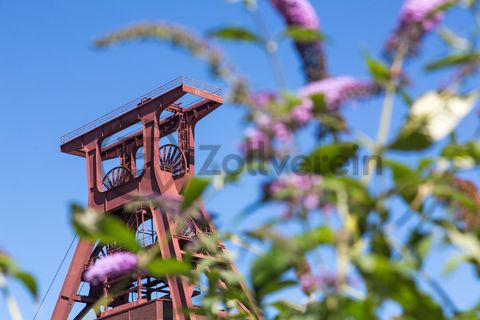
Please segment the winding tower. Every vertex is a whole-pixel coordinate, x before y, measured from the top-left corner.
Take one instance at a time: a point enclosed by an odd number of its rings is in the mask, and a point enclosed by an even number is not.
[[[194,172],[194,158],[195,124],[223,103],[221,90],[190,78],[180,77],[66,135],[61,138],[61,152],[86,158],[87,167],[89,207],[99,211],[111,213],[121,218],[129,228],[136,232],[138,241],[144,246],[159,245],[161,257],[182,260],[185,245],[201,233],[216,233],[208,214],[202,204],[198,205],[201,223],[192,219],[188,223],[188,230],[178,230],[175,226],[177,217],[166,209],[152,205],[130,213],[124,209],[138,194],[147,195],[181,197],[179,192]],[[158,279],[145,274],[132,279],[122,292],[114,296],[113,301],[97,315],[98,319],[179,319],[201,319],[199,315],[184,312],[195,307],[191,299],[199,294],[198,290],[180,277],[172,276]],[[83,273],[98,259],[123,249],[111,245],[93,244],[83,240],[79,240],[51,318],[55,320],[82,319],[98,299],[105,295],[118,279],[108,279],[105,283],[95,286],[89,285],[88,294],[81,294],[79,289],[83,282]],[[75,315],[70,315],[74,303],[83,304],[83,308]],[[223,244],[219,243],[219,247],[224,250]]]

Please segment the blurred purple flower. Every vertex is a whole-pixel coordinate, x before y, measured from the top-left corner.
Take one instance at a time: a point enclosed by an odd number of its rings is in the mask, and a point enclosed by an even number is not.
[[[265,144],[269,142],[269,139],[267,135],[262,131],[255,128],[248,128],[245,133],[245,136],[248,142],[250,148],[254,150],[258,150],[262,148]]]
[[[254,106],[262,109],[266,107],[270,103],[274,102],[279,99],[278,98],[278,94],[276,92],[270,91],[261,91],[254,93],[251,97],[251,101]]]
[[[301,104],[293,108],[291,114],[294,121],[301,125],[303,125],[309,121],[313,118],[313,102],[309,99],[302,99],[302,100]]]
[[[293,212],[295,207],[302,209],[313,210],[320,206],[320,197],[318,187],[321,181],[321,177],[314,175],[306,175],[291,174],[282,176],[268,185],[267,191],[269,195],[288,202],[289,204],[289,217]]]
[[[276,138],[283,141],[290,141],[292,137],[292,136],[288,128],[284,123],[278,122],[279,123],[275,123],[272,127],[273,133]]]
[[[301,275],[299,279],[299,283],[302,290],[304,292],[309,294],[315,292],[318,288],[317,280],[315,276],[314,276],[310,273],[306,273],[308,274]]]
[[[278,179],[272,182],[270,186],[270,193],[275,194],[280,192],[287,188],[292,188],[295,190],[303,192],[304,191],[311,191],[321,180],[319,176],[311,175],[306,175],[291,174],[282,176]]]
[[[395,31],[387,43],[386,53],[392,54],[400,49],[404,50],[406,54],[412,54],[416,52],[419,43],[424,36],[426,34],[434,29],[443,18],[443,12],[437,12],[443,5],[450,1],[448,0],[406,0],[401,10],[400,15],[399,22]]]
[[[308,194],[302,199],[303,205],[306,208],[310,210],[312,210],[318,207],[320,203],[320,199],[318,194],[315,194],[311,193],[313,194]]]
[[[348,100],[354,98],[361,98],[372,94],[378,89],[376,84],[366,81],[362,81],[351,77],[343,76],[338,77],[334,77],[310,83],[302,88],[299,93],[301,98],[307,98],[315,94],[323,94],[326,100],[327,108],[333,111],[338,110],[341,105]]]
[[[272,4],[283,17],[288,26],[292,26],[305,28],[313,30],[318,30],[320,26],[320,22],[314,9],[308,0],[271,0]],[[295,47],[303,62],[303,68],[308,82],[319,80],[325,78],[327,73],[326,71],[324,51],[321,41],[295,41]]]
[[[317,276],[317,278],[318,284],[320,288],[329,289],[334,289],[338,287],[338,283],[336,275],[332,273],[324,273],[322,274]]]
[[[338,289],[338,280],[335,274],[328,272],[323,272],[325,273],[315,275],[311,273],[307,273],[299,277],[299,282],[301,287],[304,292],[313,292],[317,290],[329,290],[327,289],[333,290]],[[353,282],[347,278],[347,283]]]
[[[336,207],[334,205],[327,203],[322,205],[322,213],[327,214],[333,213],[335,211]]]
[[[303,69],[307,82],[317,81],[328,77],[328,74],[326,70],[326,64],[324,51],[322,43],[318,41],[314,42],[300,42],[296,41],[295,44],[296,49],[299,54],[301,59],[303,63]]]
[[[271,2],[276,9],[280,12],[286,21],[288,25],[300,26],[311,29],[318,29],[320,26],[320,24],[314,9],[308,0],[271,0]]]
[[[269,136],[262,130],[256,129],[258,128],[246,128],[245,135],[245,141],[241,144],[240,148],[245,158],[250,158],[255,157],[262,158],[266,157],[270,154],[271,148],[271,140]]]
[[[113,278],[129,274],[135,270],[137,266],[138,260],[137,256],[135,254],[127,252],[121,252],[109,255],[96,261],[84,274],[84,280],[89,283],[93,285],[97,285],[103,283],[106,279]]]
[[[272,118],[267,114],[263,113],[258,113],[260,114],[255,114],[254,118],[254,122],[260,127],[267,127],[271,126],[272,122]]]
[[[432,18],[427,16],[437,9],[448,0],[406,0],[400,14],[400,19],[402,23],[410,23],[426,22]]]

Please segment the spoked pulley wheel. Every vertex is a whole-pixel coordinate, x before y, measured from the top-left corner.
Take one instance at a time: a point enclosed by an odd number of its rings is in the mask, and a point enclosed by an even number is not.
[[[159,151],[160,159],[160,169],[164,171],[172,173],[172,176],[176,177],[181,175],[185,173],[187,165],[185,154],[183,152],[177,145],[171,144],[167,144],[160,147]]]
[[[133,178],[133,176],[130,171],[130,170],[122,166],[118,166],[113,168],[103,177],[102,183],[106,190],[109,190],[119,186],[125,183]]]

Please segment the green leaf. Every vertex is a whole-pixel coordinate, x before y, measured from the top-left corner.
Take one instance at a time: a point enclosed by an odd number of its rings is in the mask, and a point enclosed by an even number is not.
[[[274,319],[287,319],[291,318],[294,313],[298,314],[300,313],[304,310],[304,306],[302,304],[298,304],[290,301],[280,300],[281,301],[276,301],[271,304],[272,307],[276,308],[279,313],[279,315]]]
[[[480,242],[474,235],[466,233],[462,233],[458,231],[453,227],[448,229],[447,234],[451,242],[461,250],[467,255],[473,259],[478,263],[480,263]]]
[[[38,299],[38,287],[35,278],[29,273],[22,271],[17,271],[12,274],[12,276],[13,276],[24,284],[24,285],[29,291],[32,296],[36,299]]]
[[[409,248],[410,254],[411,257],[415,258],[415,266],[417,269],[421,269],[425,259],[430,251],[432,244],[432,238],[430,234],[422,232],[418,230],[413,230],[409,236],[406,247]]]
[[[264,255],[256,259],[253,263],[251,269],[252,283],[256,293],[256,295],[259,300],[267,294],[272,292],[273,283],[280,281],[281,276],[290,269],[294,267],[297,257],[295,254],[286,248],[275,247]]]
[[[480,317],[480,305],[476,303],[476,305],[472,307],[465,311],[459,312],[458,312],[450,319],[454,320],[478,320]],[[475,2],[473,1],[465,1],[468,2]]]
[[[22,282],[24,286],[28,289],[32,296],[36,299],[38,299],[38,289],[36,281],[34,277],[30,274],[26,272],[21,270],[16,263],[12,258],[4,254],[0,254],[0,273],[4,273],[6,275],[13,277]]]
[[[468,261],[469,259],[469,257],[462,254],[460,255],[458,255],[454,256],[448,260],[445,266],[444,270],[444,274],[448,275],[452,273],[454,270],[458,268],[460,264]]]
[[[184,210],[190,207],[205,191],[209,185],[209,180],[204,178],[192,177],[188,182],[186,186],[181,193],[184,198],[180,209]]]
[[[225,280],[226,284],[231,285],[231,286],[240,284],[242,280],[242,276],[239,274],[233,271],[229,270],[221,270],[220,273],[222,279]]]
[[[438,32],[443,41],[454,48],[460,50],[467,50],[471,47],[471,43],[466,39],[456,34],[451,30],[445,26],[441,26],[443,27],[440,27]]]
[[[431,146],[433,142],[432,138],[427,134],[423,130],[426,123],[426,119],[409,119],[400,131],[394,141],[389,145],[389,149],[395,150],[406,151],[419,151],[424,150]]]
[[[372,210],[376,210],[380,217],[385,218],[385,213],[382,208],[369,192],[365,185],[360,181],[349,176],[337,177],[332,175],[323,177],[322,184],[326,196],[330,195],[331,196],[325,199],[326,203],[336,204],[338,203],[337,194],[339,190],[345,190],[347,193],[348,206],[351,216],[355,218],[358,227],[361,232],[366,231],[368,227],[368,219]]]
[[[289,270],[300,265],[304,262],[304,255],[311,250],[323,244],[330,244],[334,242],[334,235],[328,226],[322,226],[304,234],[290,238],[284,238],[265,228],[258,230],[257,235],[264,239],[267,238],[272,241],[272,248],[264,255],[259,257],[253,262],[250,274],[252,278],[252,282],[258,299],[262,299],[266,295],[276,290],[282,289],[289,282],[284,282],[283,275]]]
[[[458,167],[465,167],[467,163],[473,166],[480,164],[480,143],[477,141],[471,141],[464,144],[450,143],[444,147],[441,153],[442,157],[451,160]]]
[[[388,160],[384,160],[384,164],[385,164],[391,168],[392,172],[393,179],[395,183],[396,188],[398,192],[406,202],[410,204],[416,197],[418,190],[418,188],[422,180],[417,171],[410,168],[402,163],[386,159]]]
[[[404,88],[399,88],[398,92],[402,99],[408,107],[411,107],[414,103],[414,101],[408,93]]]
[[[447,92],[440,93],[432,91],[424,95],[415,102],[411,108],[409,116],[405,124],[398,134],[394,142],[390,144],[389,148],[395,150],[402,150],[406,151],[413,150],[423,150],[429,147],[434,142],[441,140],[454,131],[459,122],[473,109],[478,97],[478,92],[473,92],[465,96],[457,96]]]
[[[448,204],[452,204],[456,209],[459,205],[463,208],[472,212],[477,212],[479,209],[474,198],[473,198],[462,189],[455,183],[450,176],[446,176],[438,179],[434,180],[431,191],[433,195],[442,201],[447,201]]]
[[[99,240],[103,243],[117,243],[119,246],[124,247],[133,252],[139,251],[140,247],[133,232],[129,230],[123,221],[119,218],[109,213],[101,213],[89,208],[85,209],[76,205],[72,205],[72,223],[75,230],[81,238],[91,241],[95,241]]]
[[[186,262],[169,259],[156,258],[148,263],[147,268],[150,274],[155,277],[163,277],[167,275],[185,275],[189,273],[193,268]]]
[[[4,254],[0,253],[0,272],[2,272],[8,274],[18,269],[18,267],[13,259],[8,256]]]
[[[423,260],[424,259],[426,258],[429,253],[431,249],[433,244],[432,237],[428,236],[424,236],[419,242],[416,249],[418,253],[419,258]]]
[[[436,70],[448,67],[457,66],[457,65],[469,63],[470,64],[480,64],[480,52],[475,52],[473,53],[464,53],[456,54],[448,56],[427,64],[425,68],[430,71]]]
[[[325,40],[325,36],[320,32],[316,30],[311,30],[313,29],[297,26],[290,26],[283,32],[283,36],[288,37],[295,41],[302,42],[314,42],[321,41]]]
[[[353,260],[363,278],[370,294],[376,296],[380,301],[393,300],[401,305],[406,319],[445,319],[442,309],[430,296],[422,292],[418,289],[417,284],[406,266],[399,263],[393,262],[384,257],[372,255],[360,255]]]
[[[332,112],[327,108],[326,99],[323,94],[314,94],[309,97],[313,103],[313,112],[314,116],[318,119],[322,126],[322,129],[327,130],[330,132],[334,132],[345,131],[346,126],[345,121],[339,113]],[[297,103],[295,106],[299,105]]]
[[[384,163],[388,165],[392,170],[394,181],[397,183],[402,183],[402,184],[408,181],[420,181],[420,178],[418,177],[418,173],[406,165],[402,163],[396,161],[390,160],[386,159],[388,160],[384,160]]]
[[[291,280],[280,280],[278,281],[273,281],[269,283],[266,284],[262,289],[262,295],[264,296],[271,293],[277,292],[283,289],[290,287],[292,287],[299,284],[295,281]]]
[[[432,166],[435,162],[435,159],[429,158],[423,158],[419,160],[417,167],[417,171],[420,173]]]
[[[323,114],[328,111],[327,106],[326,99],[324,94],[314,94],[310,96],[310,98],[313,103],[313,113],[316,115]]]
[[[224,28],[219,28],[209,31],[208,36],[218,38],[224,40],[242,41],[249,42],[258,42],[259,38],[256,34],[242,27],[222,27]]]
[[[308,251],[313,249],[319,245],[324,244],[331,244],[334,242],[335,236],[331,229],[328,226],[324,225],[319,227],[302,234],[294,238],[293,241],[303,252]]]
[[[278,315],[272,319],[279,320],[311,320],[326,319],[330,320],[363,319],[378,319],[377,306],[373,298],[368,297],[361,299],[351,298],[346,295],[332,294],[327,294],[320,299],[306,303],[294,303],[290,301],[278,301],[270,305],[277,309]]]
[[[340,170],[357,152],[359,145],[349,142],[340,143],[320,146],[307,157],[301,165],[300,167],[303,172],[313,173],[322,175],[337,174],[342,174]]]
[[[389,68],[383,63],[378,60],[367,54],[365,58],[366,62],[367,65],[370,73],[376,82],[380,83],[384,83],[390,79],[391,77],[391,73]]]
[[[392,251],[390,244],[387,238],[384,233],[380,230],[377,231],[376,231],[372,234],[371,247],[372,253],[376,254],[377,255],[387,257],[391,257]]]
[[[334,320],[359,319],[378,319],[378,316],[374,299],[368,296],[363,299],[356,299],[337,294],[335,295],[329,295],[319,303],[312,303],[307,306],[307,311],[305,312],[305,316],[296,318],[294,320],[306,319],[310,320],[323,319]]]

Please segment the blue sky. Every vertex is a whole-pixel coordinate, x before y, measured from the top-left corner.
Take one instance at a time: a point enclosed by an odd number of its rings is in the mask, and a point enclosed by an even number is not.
[[[96,1],[90,0],[65,2],[57,0],[43,1],[0,0],[0,110],[2,121],[0,131],[2,139],[0,163],[2,178],[0,209],[0,247],[11,254],[19,264],[36,275],[43,295],[73,235],[69,222],[68,204],[73,201],[85,203],[87,198],[85,164],[83,159],[59,153],[59,136],[180,75],[220,84],[211,78],[206,67],[185,54],[156,43],[133,43],[102,50],[93,49],[91,41],[109,32],[136,22],[157,21],[186,25],[199,34],[211,28],[232,24],[254,27],[252,19],[240,6],[218,0],[188,1]],[[347,74],[361,77],[368,75],[360,52],[366,49],[378,56],[384,41],[394,27],[401,1],[369,0],[319,1],[313,0],[321,19],[322,29],[331,39],[327,45],[329,70],[334,74]],[[241,122],[243,110],[226,104],[197,125],[197,141],[202,144],[221,144],[220,154],[235,152],[243,126]],[[258,88],[274,88],[275,84],[268,62],[259,48],[250,45],[225,44],[227,58]],[[207,202],[207,208],[220,214],[219,223],[228,226],[233,216],[258,197],[255,180],[248,179],[238,186],[225,191]],[[376,132],[380,108],[379,99],[357,104],[345,111],[355,126],[371,136]],[[455,301],[460,306],[467,306],[478,299],[469,281],[472,270],[464,268],[441,283],[456,293]],[[287,41],[280,44],[280,57],[291,91],[300,88],[303,80],[291,43]],[[48,319],[62,282],[67,263],[54,284],[38,319]],[[446,75],[437,73],[429,76],[421,75],[416,79],[412,93],[417,95],[439,82]],[[31,319],[35,309],[33,302],[21,287],[11,283],[26,319]],[[281,19],[261,0],[262,14],[272,34],[282,32]],[[449,24],[457,30],[465,30],[469,22],[462,13],[454,12],[446,17]],[[430,57],[441,56],[444,52],[437,37],[429,37],[425,48]],[[472,115],[462,123],[462,135],[471,134],[477,123],[476,117]],[[406,108],[397,103],[393,126],[398,129]],[[421,64],[411,64],[407,66],[415,75],[421,70]],[[0,300],[0,319],[6,319],[4,300]],[[437,257],[432,260],[434,274],[440,274]],[[200,164],[207,154],[200,152],[196,155]]]

